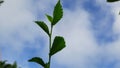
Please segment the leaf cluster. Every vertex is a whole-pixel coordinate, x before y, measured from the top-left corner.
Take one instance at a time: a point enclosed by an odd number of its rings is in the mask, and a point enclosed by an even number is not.
[[[7,61],[0,61],[0,68],[17,68],[17,65],[15,61],[13,64],[9,64],[5,62]]]
[[[29,62],[34,62],[39,64],[43,67],[46,68],[50,68],[50,64],[51,62],[50,61],[52,56],[63,49],[64,47],[65,49],[66,44],[65,46],[65,41],[63,37],[59,36],[56,36],[53,41],[53,43],[51,42],[52,32],[53,27],[56,25],[63,16],[63,10],[62,6],[60,2],[60,0],[58,0],[58,1],[54,8],[53,15],[54,16],[51,16],[47,14],[46,15],[46,16],[49,21],[51,25],[51,28],[48,28],[48,25],[43,21],[35,21],[35,22],[39,27],[43,29],[44,32],[48,35],[50,44],[49,45],[49,61],[46,63],[44,62],[42,58],[38,57],[34,57],[29,60]]]

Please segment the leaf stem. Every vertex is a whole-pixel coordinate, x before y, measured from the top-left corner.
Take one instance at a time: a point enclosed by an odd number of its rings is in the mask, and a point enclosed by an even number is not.
[[[53,25],[51,24],[50,34],[49,39],[49,62],[48,60],[49,68],[50,68],[51,58],[50,52],[52,45],[52,35]]]

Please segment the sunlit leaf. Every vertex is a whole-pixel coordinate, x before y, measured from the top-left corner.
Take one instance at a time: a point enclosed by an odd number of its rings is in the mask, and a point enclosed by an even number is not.
[[[43,66],[44,68],[45,66],[45,64],[43,60],[42,59],[38,57],[35,57],[27,61],[32,62],[34,62],[39,64]]]
[[[37,23],[49,36],[49,29],[47,25],[42,21],[35,21],[35,23]]]
[[[60,2],[60,0],[59,0],[54,8],[53,17],[52,25],[54,25],[61,19],[63,15],[63,11],[62,6]]]
[[[66,45],[65,44],[64,38],[59,36],[56,36],[53,43],[52,47],[50,51],[50,54],[51,56],[63,49]]]

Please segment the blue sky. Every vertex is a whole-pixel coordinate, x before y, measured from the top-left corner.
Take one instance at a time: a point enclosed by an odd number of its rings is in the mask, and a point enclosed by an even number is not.
[[[63,7],[64,11],[64,15],[62,19],[55,27],[53,33],[53,37],[57,36],[55,35],[60,35],[65,37],[67,47],[63,50],[52,57],[52,61],[51,68],[119,68],[120,66],[120,19],[120,15],[118,15],[120,8],[120,2],[112,3],[106,3],[106,0],[61,0]],[[42,57],[47,63],[48,57],[47,58],[48,51],[48,40],[47,35],[33,22],[36,20],[42,20],[46,22],[46,24],[50,25],[50,24],[45,17],[44,13],[45,14],[47,13],[51,15],[55,4],[56,4],[57,0],[9,0],[5,0],[5,1],[0,7],[0,60],[8,60],[8,63],[12,63],[17,60],[18,65],[23,68],[43,68],[37,64],[33,63],[29,63],[27,60],[33,57],[37,56]]]

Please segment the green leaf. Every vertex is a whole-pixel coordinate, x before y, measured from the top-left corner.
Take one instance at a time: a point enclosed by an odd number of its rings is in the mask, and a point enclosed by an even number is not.
[[[32,62],[34,62],[39,64],[43,66],[44,68],[45,66],[45,64],[43,60],[42,59],[38,57],[35,57],[27,61]]]
[[[17,63],[15,61],[12,67],[13,68],[17,68]]]
[[[5,65],[6,67],[6,60],[4,61],[0,61],[0,68],[4,68]]]
[[[54,8],[53,16],[53,20],[52,25],[54,25],[61,19],[63,15],[63,11],[62,6],[60,2],[60,0],[58,0],[58,1],[55,7]]]
[[[107,0],[107,2],[113,2],[120,1],[120,0]]]
[[[11,68],[13,66],[11,64],[7,64],[3,67],[6,68]]]
[[[65,44],[64,38],[59,36],[56,36],[53,43],[52,47],[50,51],[50,56],[51,56],[63,49],[66,45]]]
[[[52,16],[51,16],[47,14],[46,15],[47,19],[52,23],[53,19]]]
[[[37,23],[49,36],[49,29],[47,25],[42,21],[35,21],[35,23]]]
[[[44,68],[51,68],[49,66],[51,65],[48,63],[46,63]]]
[[[0,65],[4,65],[6,63],[6,59],[5,61],[0,61]]]

